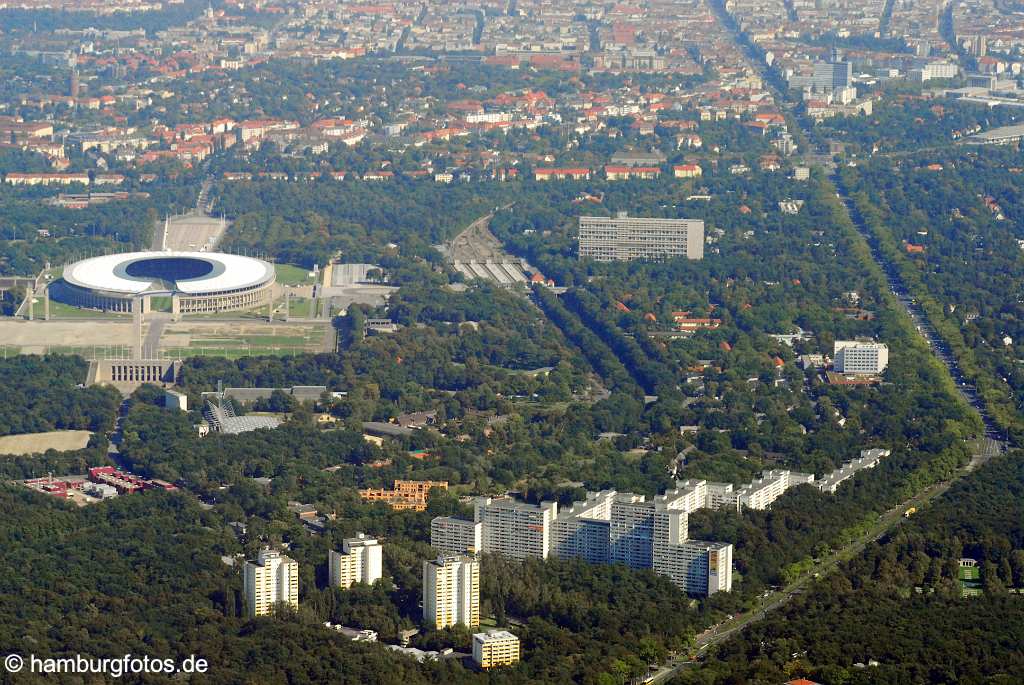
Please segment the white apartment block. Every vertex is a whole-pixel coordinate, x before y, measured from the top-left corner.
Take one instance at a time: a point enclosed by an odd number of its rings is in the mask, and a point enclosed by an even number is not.
[[[609,562],[614,563],[621,563],[633,568],[651,568],[652,562],[654,527],[654,502],[648,502],[644,496],[624,493],[613,504],[609,532]]]
[[[431,546],[441,553],[447,555],[474,554],[482,550],[482,533],[483,523],[476,521],[471,521],[450,517],[436,517],[431,522]]]
[[[356,537],[343,540],[342,554],[330,549],[328,556],[328,564],[330,583],[332,587],[350,588],[354,583],[362,583],[371,584],[382,577],[382,547],[377,540],[360,533]]]
[[[561,509],[551,526],[550,547],[549,553],[553,556],[564,559],[580,558],[591,563],[607,563],[610,557],[609,542],[612,505],[617,495],[612,489],[595,493],[588,493],[586,501],[574,503],[571,507]]]
[[[579,216],[579,258],[593,258],[597,261],[621,261],[637,259],[652,260],[680,257],[696,260],[702,259],[704,252],[704,224],[703,220],[627,217],[623,212],[614,218],[587,216]]]
[[[491,631],[473,634],[473,641],[472,652],[474,662],[482,669],[486,669],[512,665],[520,661],[520,640],[513,634],[505,630],[489,630]]]
[[[684,540],[674,543],[657,542],[655,546],[653,571],[668,578],[690,594],[710,595],[720,591],[727,592],[731,591],[732,579],[732,558],[733,546],[727,543],[692,540]]]
[[[782,470],[770,470],[762,473],[760,477],[735,492],[738,507],[761,510],[769,508],[773,502],[791,487],[806,483],[813,483],[815,475]]]
[[[707,508],[714,509],[727,508],[738,509],[738,500],[732,483],[720,483],[712,482],[707,484],[707,494],[705,504]]]
[[[588,494],[586,500],[560,510],[551,502],[537,506],[519,503],[508,499],[494,500],[479,497],[476,508],[476,523],[482,524],[483,551],[495,551],[512,556],[506,549],[519,553],[530,546],[530,536],[539,536],[545,527],[548,531],[548,554],[561,559],[579,558],[591,563],[621,563],[634,568],[650,568],[669,577],[688,593],[703,594],[731,589],[731,544],[688,541],[688,517],[691,512],[728,500],[734,508],[737,503],[730,484],[707,483],[703,480],[678,481],[675,488],[653,498],[610,490]],[[443,519],[432,521],[432,543],[436,547],[444,530],[456,529],[459,525]],[[514,538],[504,542],[498,539],[504,533]],[[444,533],[449,540],[455,538],[455,533]],[[546,519],[547,512],[554,514],[551,520]]]
[[[707,482],[702,480],[677,481],[677,487],[649,500],[639,495],[623,494],[613,503],[610,530],[610,561],[617,563],[623,563],[633,568],[653,568],[654,548],[659,543],[674,543],[688,538],[688,514],[707,505]]]
[[[557,516],[557,502],[544,502],[539,505],[526,504],[509,498],[496,498],[482,497],[476,499],[474,505],[474,521],[482,524],[480,552],[499,553],[514,559],[535,558],[547,558],[549,553],[551,524]]]
[[[858,341],[838,340],[834,342],[833,368],[835,372],[843,374],[860,375],[879,375],[886,369],[888,362],[888,347],[883,343]]]
[[[298,609],[298,563],[274,550],[264,549],[259,552],[256,561],[245,561],[243,576],[247,615],[251,618],[269,615],[277,605],[288,605],[294,609]]]
[[[441,556],[431,561],[423,561],[423,619],[427,625],[440,629],[456,625],[463,625],[471,628],[478,626],[480,621],[479,602],[479,563],[476,559],[466,556]]]
[[[881,459],[890,455],[891,450],[875,448],[861,451],[859,457],[845,463],[839,468],[824,476],[817,484],[820,491],[834,495],[840,484],[854,476],[858,471],[875,467]]]

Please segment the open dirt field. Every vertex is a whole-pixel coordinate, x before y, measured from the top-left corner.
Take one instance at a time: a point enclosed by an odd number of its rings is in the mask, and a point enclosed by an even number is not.
[[[64,430],[50,432],[13,435],[0,437],[0,455],[20,455],[42,453],[49,449],[64,451],[80,449],[87,445],[92,432],[83,430]]]
[[[78,351],[89,356],[87,348],[94,347],[108,349],[120,346],[127,348],[129,352],[132,344],[132,324],[128,318],[123,321],[93,320],[28,321],[11,319],[0,319],[0,340],[6,348],[17,348],[21,353],[42,354],[48,351],[61,352]]]

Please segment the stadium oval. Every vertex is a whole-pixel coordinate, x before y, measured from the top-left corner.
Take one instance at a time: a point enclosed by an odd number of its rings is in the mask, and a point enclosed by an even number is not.
[[[66,266],[58,288],[54,289],[54,298],[75,306],[115,312],[133,312],[133,302],[138,299],[144,313],[150,309],[151,297],[170,297],[172,310],[175,314],[220,312],[252,308],[269,302],[275,281],[274,265],[259,259],[224,253],[200,252],[149,251],[108,255],[85,259]]]

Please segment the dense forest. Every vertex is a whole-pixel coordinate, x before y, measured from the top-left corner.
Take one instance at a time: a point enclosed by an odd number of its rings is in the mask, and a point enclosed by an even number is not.
[[[994,461],[953,486],[945,495],[845,566],[840,572],[820,581],[779,613],[749,627],[740,637],[725,643],[706,659],[705,665],[676,679],[678,685],[702,683],[777,683],[801,674],[826,685],[854,684],[1015,683],[1024,679],[1024,661],[1018,646],[1024,641],[1024,594],[1010,594],[1009,589],[1024,590],[1024,453],[1016,451]],[[962,599],[957,572],[962,556],[980,562],[984,594]]]
[[[252,621],[241,618],[241,558],[254,552],[255,542],[238,542],[225,524],[230,509],[203,510],[186,494],[145,493],[78,510],[49,498],[0,486],[0,549],[7,572],[0,589],[4,628],[0,629],[0,648],[46,656],[78,653],[95,657],[129,654],[180,659],[194,653],[212,664],[205,683],[236,683],[240,673],[259,673],[259,682],[426,682],[487,683],[575,682],[602,685],[646,669],[646,660],[662,659],[669,649],[680,649],[707,618],[663,578],[619,567],[538,561],[522,564],[494,558],[484,559],[482,605],[501,622],[512,621],[531,658],[515,669],[485,675],[468,671],[455,658],[421,664],[388,652],[381,646],[356,643],[323,627],[324,620],[373,628],[390,641],[418,615],[420,565],[430,548],[403,536],[413,532],[395,529],[387,539],[385,567],[390,579],[344,592],[325,588],[327,549],[340,544],[339,537],[313,538],[286,525],[250,528],[250,537],[264,531],[271,539],[295,534],[289,553],[301,563],[301,603],[299,613]],[[413,643],[423,648],[452,645],[468,650],[468,633],[461,629],[418,635]],[[447,510],[437,503],[418,519]]]
[[[904,281],[923,305],[935,327],[957,355],[963,373],[975,383],[996,418],[1018,444],[1024,431],[1020,400],[1024,387],[1024,377],[1014,345],[1024,339],[1024,314],[1019,307],[1024,285],[1024,255],[1017,241],[1024,239],[1018,176],[1023,159],[1018,151],[987,149],[920,155],[896,162],[882,160],[843,170],[843,184],[852,192],[857,207],[880,247],[900,269]]]
[[[459,230],[512,197],[513,188],[499,184],[448,187],[441,184],[399,178],[389,182],[339,182],[327,180],[304,184],[263,181],[224,184],[217,208],[233,220],[224,249],[267,251],[281,261],[310,267],[323,264],[338,252],[349,262],[376,261],[388,250],[388,243],[398,243],[405,257],[417,256],[438,263],[442,255],[430,246],[451,238]]]
[[[59,429],[87,430],[101,432],[112,430],[115,412],[120,401],[119,394],[111,388],[94,386],[86,388],[82,385],[86,379],[87,362],[78,357],[51,355],[45,357],[21,356],[0,360],[0,397],[6,398],[0,405],[0,435],[41,432]]]

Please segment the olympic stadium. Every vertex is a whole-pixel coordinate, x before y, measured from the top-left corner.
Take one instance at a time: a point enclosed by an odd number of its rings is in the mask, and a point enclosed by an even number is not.
[[[66,266],[53,294],[54,299],[76,306],[114,312],[133,312],[137,301],[143,314],[150,311],[154,298],[169,299],[172,314],[209,313],[246,309],[266,304],[270,301],[275,280],[274,265],[259,259],[232,254],[204,252],[149,251],[108,255],[85,259]]]

